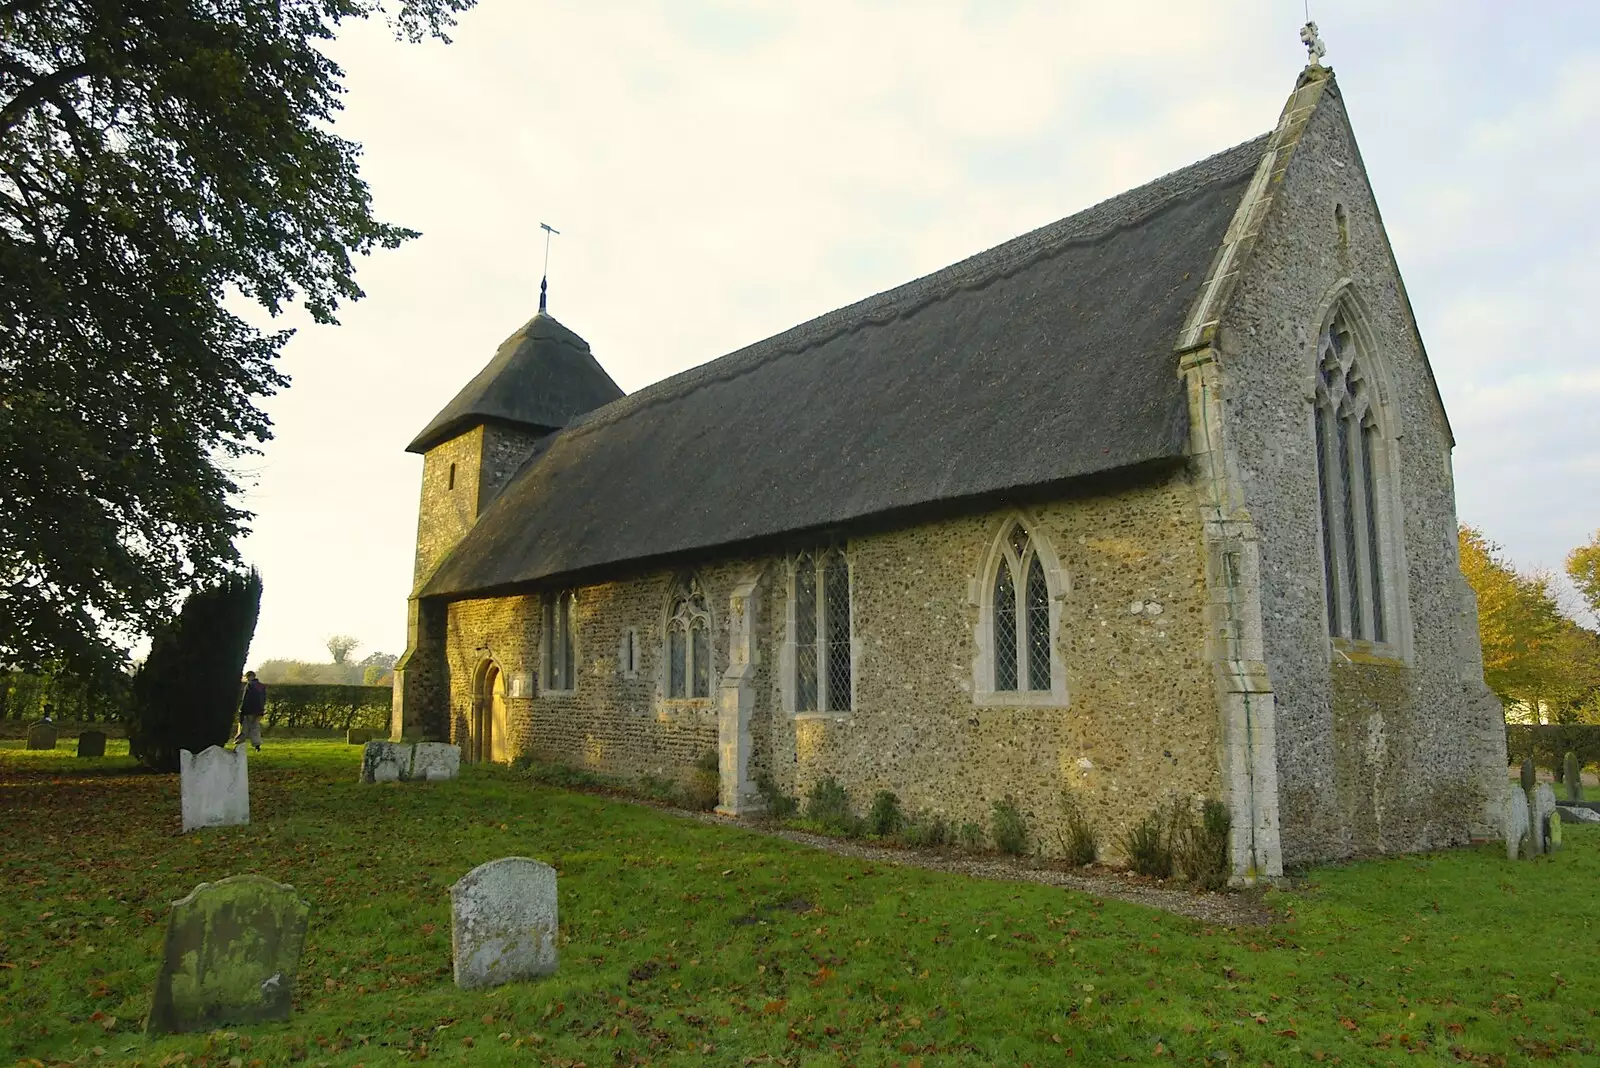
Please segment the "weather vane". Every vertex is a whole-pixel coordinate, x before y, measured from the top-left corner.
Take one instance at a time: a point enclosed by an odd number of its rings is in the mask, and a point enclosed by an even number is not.
[[[1316,22],[1308,20],[1300,31],[1300,39],[1308,51],[1309,67],[1321,67],[1321,58],[1326,54],[1325,46],[1318,33],[1318,28]]]
[[[547,223],[539,222],[540,228],[546,232],[546,244],[544,256],[544,264],[540,287],[539,310],[542,314],[547,309],[548,265],[551,236],[561,233]]]

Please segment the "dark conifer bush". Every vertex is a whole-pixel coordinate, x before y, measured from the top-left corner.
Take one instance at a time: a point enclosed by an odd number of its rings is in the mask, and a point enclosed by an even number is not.
[[[241,692],[241,677],[258,616],[262,587],[260,575],[254,572],[227,576],[215,585],[190,594],[176,619],[153,634],[151,651],[133,681],[128,723],[130,752],[153,771],[177,772],[179,750],[198,751],[228,742]]]

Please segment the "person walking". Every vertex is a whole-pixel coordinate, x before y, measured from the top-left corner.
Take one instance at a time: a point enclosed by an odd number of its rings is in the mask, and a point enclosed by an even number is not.
[[[249,670],[246,674],[247,683],[241,701],[239,713],[240,726],[238,735],[233,741],[235,748],[248,739],[256,751],[261,751],[261,730],[260,725],[266,702],[266,686],[259,681],[255,672]]]

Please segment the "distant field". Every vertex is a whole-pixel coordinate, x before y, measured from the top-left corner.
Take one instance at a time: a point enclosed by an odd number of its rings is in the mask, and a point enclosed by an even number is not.
[[[1033,884],[990,881],[838,857],[736,829],[703,825],[632,804],[530,785],[504,769],[467,768],[456,783],[359,785],[359,748],[326,741],[272,745],[251,760],[252,826],[180,836],[177,777],[137,775],[117,740],[105,760],[77,761],[66,739],[50,754],[0,742],[0,1055],[47,1062],[177,1064],[388,1063],[402,1057],[480,1064],[1043,1064],[1167,1060],[1197,1064],[1599,1061],[1600,830],[1568,827],[1568,849],[1550,859],[1512,864],[1498,847],[1314,869],[1297,890],[1268,895],[1281,920],[1271,928],[1209,929],[1193,920]],[[295,885],[314,907],[290,1024],[148,1042],[142,1034],[168,904],[203,881],[252,870]],[[550,980],[467,994],[452,985],[447,886],[476,864],[507,854],[539,857],[560,869],[561,969]]]

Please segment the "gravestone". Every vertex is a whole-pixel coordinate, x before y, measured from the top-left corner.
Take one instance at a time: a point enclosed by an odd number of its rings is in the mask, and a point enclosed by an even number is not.
[[[409,743],[397,743],[373,739],[365,744],[359,781],[366,783],[399,781],[410,777],[413,745]]]
[[[454,976],[456,984],[463,989],[481,988],[553,973],[557,967],[557,877],[554,868],[531,858],[509,857],[485,863],[470,871],[451,887]]]
[[[57,729],[53,724],[40,722],[33,725],[28,732],[26,742],[26,750],[52,750],[56,747],[58,739]]]
[[[1550,851],[1553,852],[1561,849],[1563,845],[1562,834],[1562,825],[1563,821],[1561,809],[1557,808],[1549,814],[1549,841]]]
[[[380,732],[372,728],[348,728],[347,733],[347,744],[363,744],[377,737]]]
[[[299,955],[305,941],[309,908],[290,887],[258,875],[236,875],[211,883],[202,883],[171,907],[162,959],[146,1029],[148,1035],[198,1031],[289,1019]]]
[[[81,758],[99,758],[105,756],[107,737],[104,732],[96,731],[89,731],[79,734],[77,748],[77,756]]]
[[[1574,822],[1600,823],[1600,813],[1590,808],[1576,805],[1567,805],[1560,808],[1565,821]]]
[[[1532,829],[1537,841],[1536,853],[1542,854],[1550,852],[1548,830],[1549,816],[1558,808],[1553,786],[1548,782],[1538,784],[1533,793],[1530,818]]]
[[[184,832],[203,827],[244,825],[249,823],[249,797],[246,746],[240,745],[235,752],[215,745],[196,754],[180,749],[181,804]]]
[[[409,776],[412,781],[435,781],[457,779],[460,763],[460,747],[451,744],[434,742],[420,742],[415,744]]]
[[[1530,822],[1527,795],[1521,789],[1513,788],[1509,790],[1503,813],[1503,828],[1508,860],[1518,859],[1525,840],[1530,840]]]

